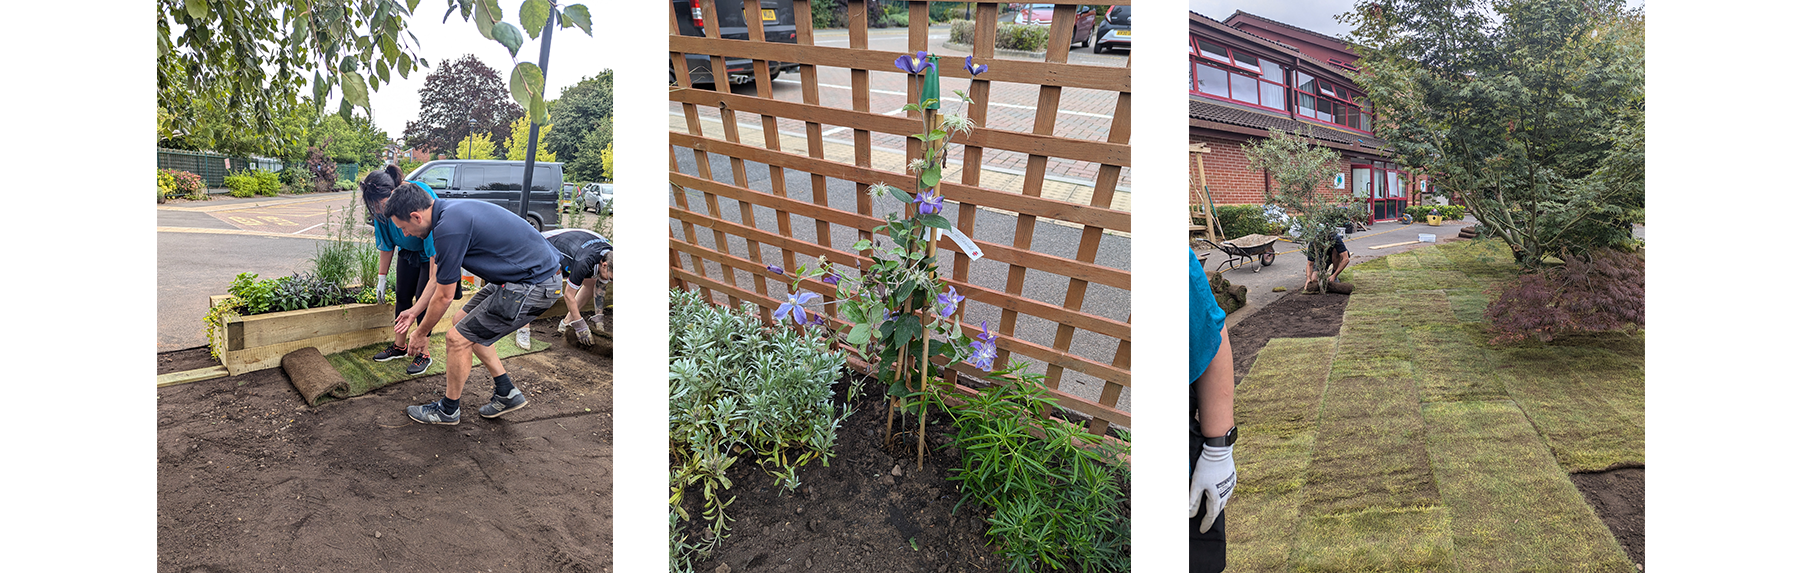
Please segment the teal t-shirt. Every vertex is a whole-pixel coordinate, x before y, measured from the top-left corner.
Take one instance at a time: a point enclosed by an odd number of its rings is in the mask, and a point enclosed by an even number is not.
[[[1189,280],[1190,284],[1189,365],[1190,384],[1203,373],[1216,355],[1222,343],[1222,329],[1226,313],[1219,307],[1212,291],[1202,262],[1190,250],[1190,261]]]
[[[407,236],[385,216],[376,216],[374,222],[375,237],[378,250],[388,253],[396,248],[421,254],[416,262],[420,264],[429,264],[429,260],[437,255],[429,235],[424,239]],[[404,183],[419,185],[436,201],[437,196],[430,186],[408,181]]]

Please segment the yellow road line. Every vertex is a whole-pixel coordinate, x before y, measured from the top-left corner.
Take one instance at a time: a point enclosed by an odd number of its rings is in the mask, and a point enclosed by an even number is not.
[[[158,207],[158,210],[185,212],[194,212],[209,213],[252,209],[262,207],[273,207],[312,203],[347,198],[348,194],[293,200],[284,200],[272,202],[265,202],[197,207]]]

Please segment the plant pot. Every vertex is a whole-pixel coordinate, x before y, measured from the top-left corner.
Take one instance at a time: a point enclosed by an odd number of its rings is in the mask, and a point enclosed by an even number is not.
[[[213,332],[213,338],[221,347],[218,352],[220,360],[230,375],[277,367],[282,357],[292,351],[307,347],[316,347],[322,354],[330,354],[392,339],[395,310],[392,303],[374,304],[353,303],[319,308],[259,314],[232,318],[223,325],[224,332]],[[432,333],[444,332],[463,300],[454,300]],[[228,296],[212,296],[209,306],[216,306]]]
[[[1442,223],[1443,217],[1439,215],[1427,215],[1426,221],[1429,226],[1440,226]]]

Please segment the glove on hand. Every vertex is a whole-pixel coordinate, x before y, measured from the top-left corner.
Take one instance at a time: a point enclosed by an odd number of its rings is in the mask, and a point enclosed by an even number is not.
[[[376,296],[377,303],[385,302],[385,296],[387,280],[387,274],[378,274],[378,278],[376,286],[377,293]]]
[[[1222,447],[1202,446],[1201,456],[1195,466],[1190,483],[1190,518],[1201,515],[1201,507],[1205,509],[1199,531],[1209,531],[1218,515],[1227,503],[1235,487],[1237,479],[1231,446]]]
[[[594,344],[588,320],[578,320],[573,323],[579,343],[585,346],[590,346]]]

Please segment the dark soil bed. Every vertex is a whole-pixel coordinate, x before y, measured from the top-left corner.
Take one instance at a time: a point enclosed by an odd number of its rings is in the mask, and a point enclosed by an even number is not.
[[[219,366],[219,362],[211,356],[207,347],[198,347],[187,349],[165,352],[157,354],[156,373],[160,375]]]
[[[1232,348],[1235,382],[1240,383],[1249,370],[1263,346],[1272,338],[1300,338],[1337,336],[1340,328],[1344,310],[1351,295],[1325,294],[1303,295],[1293,290],[1266,306],[1229,329],[1229,335]]]
[[[858,411],[841,427],[829,468],[815,462],[800,472],[801,486],[797,492],[785,492],[761,469],[743,459],[728,472],[737,499],[726,511],[733,520],[727,537],[711,557],[695,560],[696,572],[963,572],[1006,571],[1004,564],[985,545],[987,509],[966,505],[953,512],[962,494],[946,469],[960,465],[958,454],[937,449],[950,441],[953,428],[945,414],[928,417],[926,466],[918,471],[913,434],[902,435],[892,450],[883,448],[886,419],[883,397],[865,395],[857,402]],[[687,511],[696,518],[682,524],[691,540],[702,538],[698,488],[690,488],[684,495]],[[839,381],[840,396],[846,382]]]
[[[1634,563],[1644,564],[1644,500],[1645,484],[1643,468],[1622,468],[1603,472],[1571,474],[1571,479],[1598,516],[1609,528],[1618,540],[1624,550]]]
[[[555,342],[554,323],[542,319],[533,324],[534,335],[554,340],[551,350],[506,360],[507,371],[532,400],[528,407],[491,421],[474,414],[491,392],[491,377],[477,365],[463,394],[464,414],[459,426],[429,426],[410,422],[403,409],[442,396],[443,375],[402,382],[359,397],[309,409],[279,368],[158,389],[157,393],[158,563],[161,571],[444,571],[611,572],[612,359]],[[158,355],[158,373],[215,365],[201,348]]]

